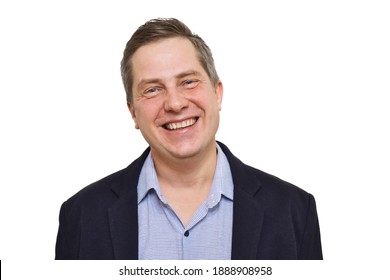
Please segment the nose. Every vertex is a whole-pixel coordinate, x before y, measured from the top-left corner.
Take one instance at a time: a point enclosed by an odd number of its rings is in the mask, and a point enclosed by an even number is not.
[[[176,89],[169,89],[171,90],[167,90],[164,102],[164,107],[165,111],[169,112],[179,112],[185,108],[189,107],[188,106],[189,101],[188,100],[185,96],[185,94]]]

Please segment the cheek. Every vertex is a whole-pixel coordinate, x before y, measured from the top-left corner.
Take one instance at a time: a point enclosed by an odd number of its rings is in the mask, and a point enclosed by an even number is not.
[[[214,112],[219,112],[221,109],[221,103],[220,101],[215,94],[208,96],[207,100],[204,101],[205,106],[207,106],[208,110]]]
[[[136,112],[136,117],[137,123],[141,125],[149,122],[150,116],[149,118],[148,112],[146,112],[143,110],[139,110],[137,111]]]
[[[138,107],[135,111],[136,121],[140,126],[148,126],[153,125],[156,118],[157,118],[159,110],[157,105],[151,102],[145,102],[141,104],[143,105]]]

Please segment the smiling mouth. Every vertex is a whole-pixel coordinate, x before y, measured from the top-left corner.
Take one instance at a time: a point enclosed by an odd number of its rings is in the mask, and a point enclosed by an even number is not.
[[[192,126],[193,125],[197,122],[198,118],[192,118],[180,122],[168,123],[163,126],[166,129],[171,131],[181,129]]]

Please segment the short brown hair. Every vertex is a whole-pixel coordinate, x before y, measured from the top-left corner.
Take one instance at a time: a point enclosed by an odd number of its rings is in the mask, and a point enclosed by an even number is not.
[[[157,19],[153,19],[140,26],[135,32],[127,43],[123,55],[121,63],[121,73],[124,86],[126,93],[127,102],[132,103],[133,99],[133,94],[132,89],[133,83],[131,59],[136,50],[149,43],[164,39],[176,37],[182,37],[188,39],[194,46],[198,54],[199,60],[202,66],[208,75],[214,87],[219,80],[219,78],[215,68],[214,60],[210,49],[203,40],[202,38],[195,34],[182,22],[174,18],[159,18]]]

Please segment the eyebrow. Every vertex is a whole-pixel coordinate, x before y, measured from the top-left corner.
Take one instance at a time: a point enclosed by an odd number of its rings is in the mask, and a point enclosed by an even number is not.
[[[190,71],[186,71],[175,76],[177,78],[183,78],[185,77],[194,75],[195,76],[200,76],[201,74],[201,73],[195,70],[188,70]]]
[[[148,84],[157,83],[161,83],[162,81],[161,79],[157,78],[153,78],[149,79],[140,79],[142,80],[138,83],[137,88],[139,90],[141,90],[144,85]],[[199,71],[193,70],[187,70],[189,71],[185,71],[176,75],[175,78],[178,79],[184,78],[188,76],[201,76],[201,74]]]

